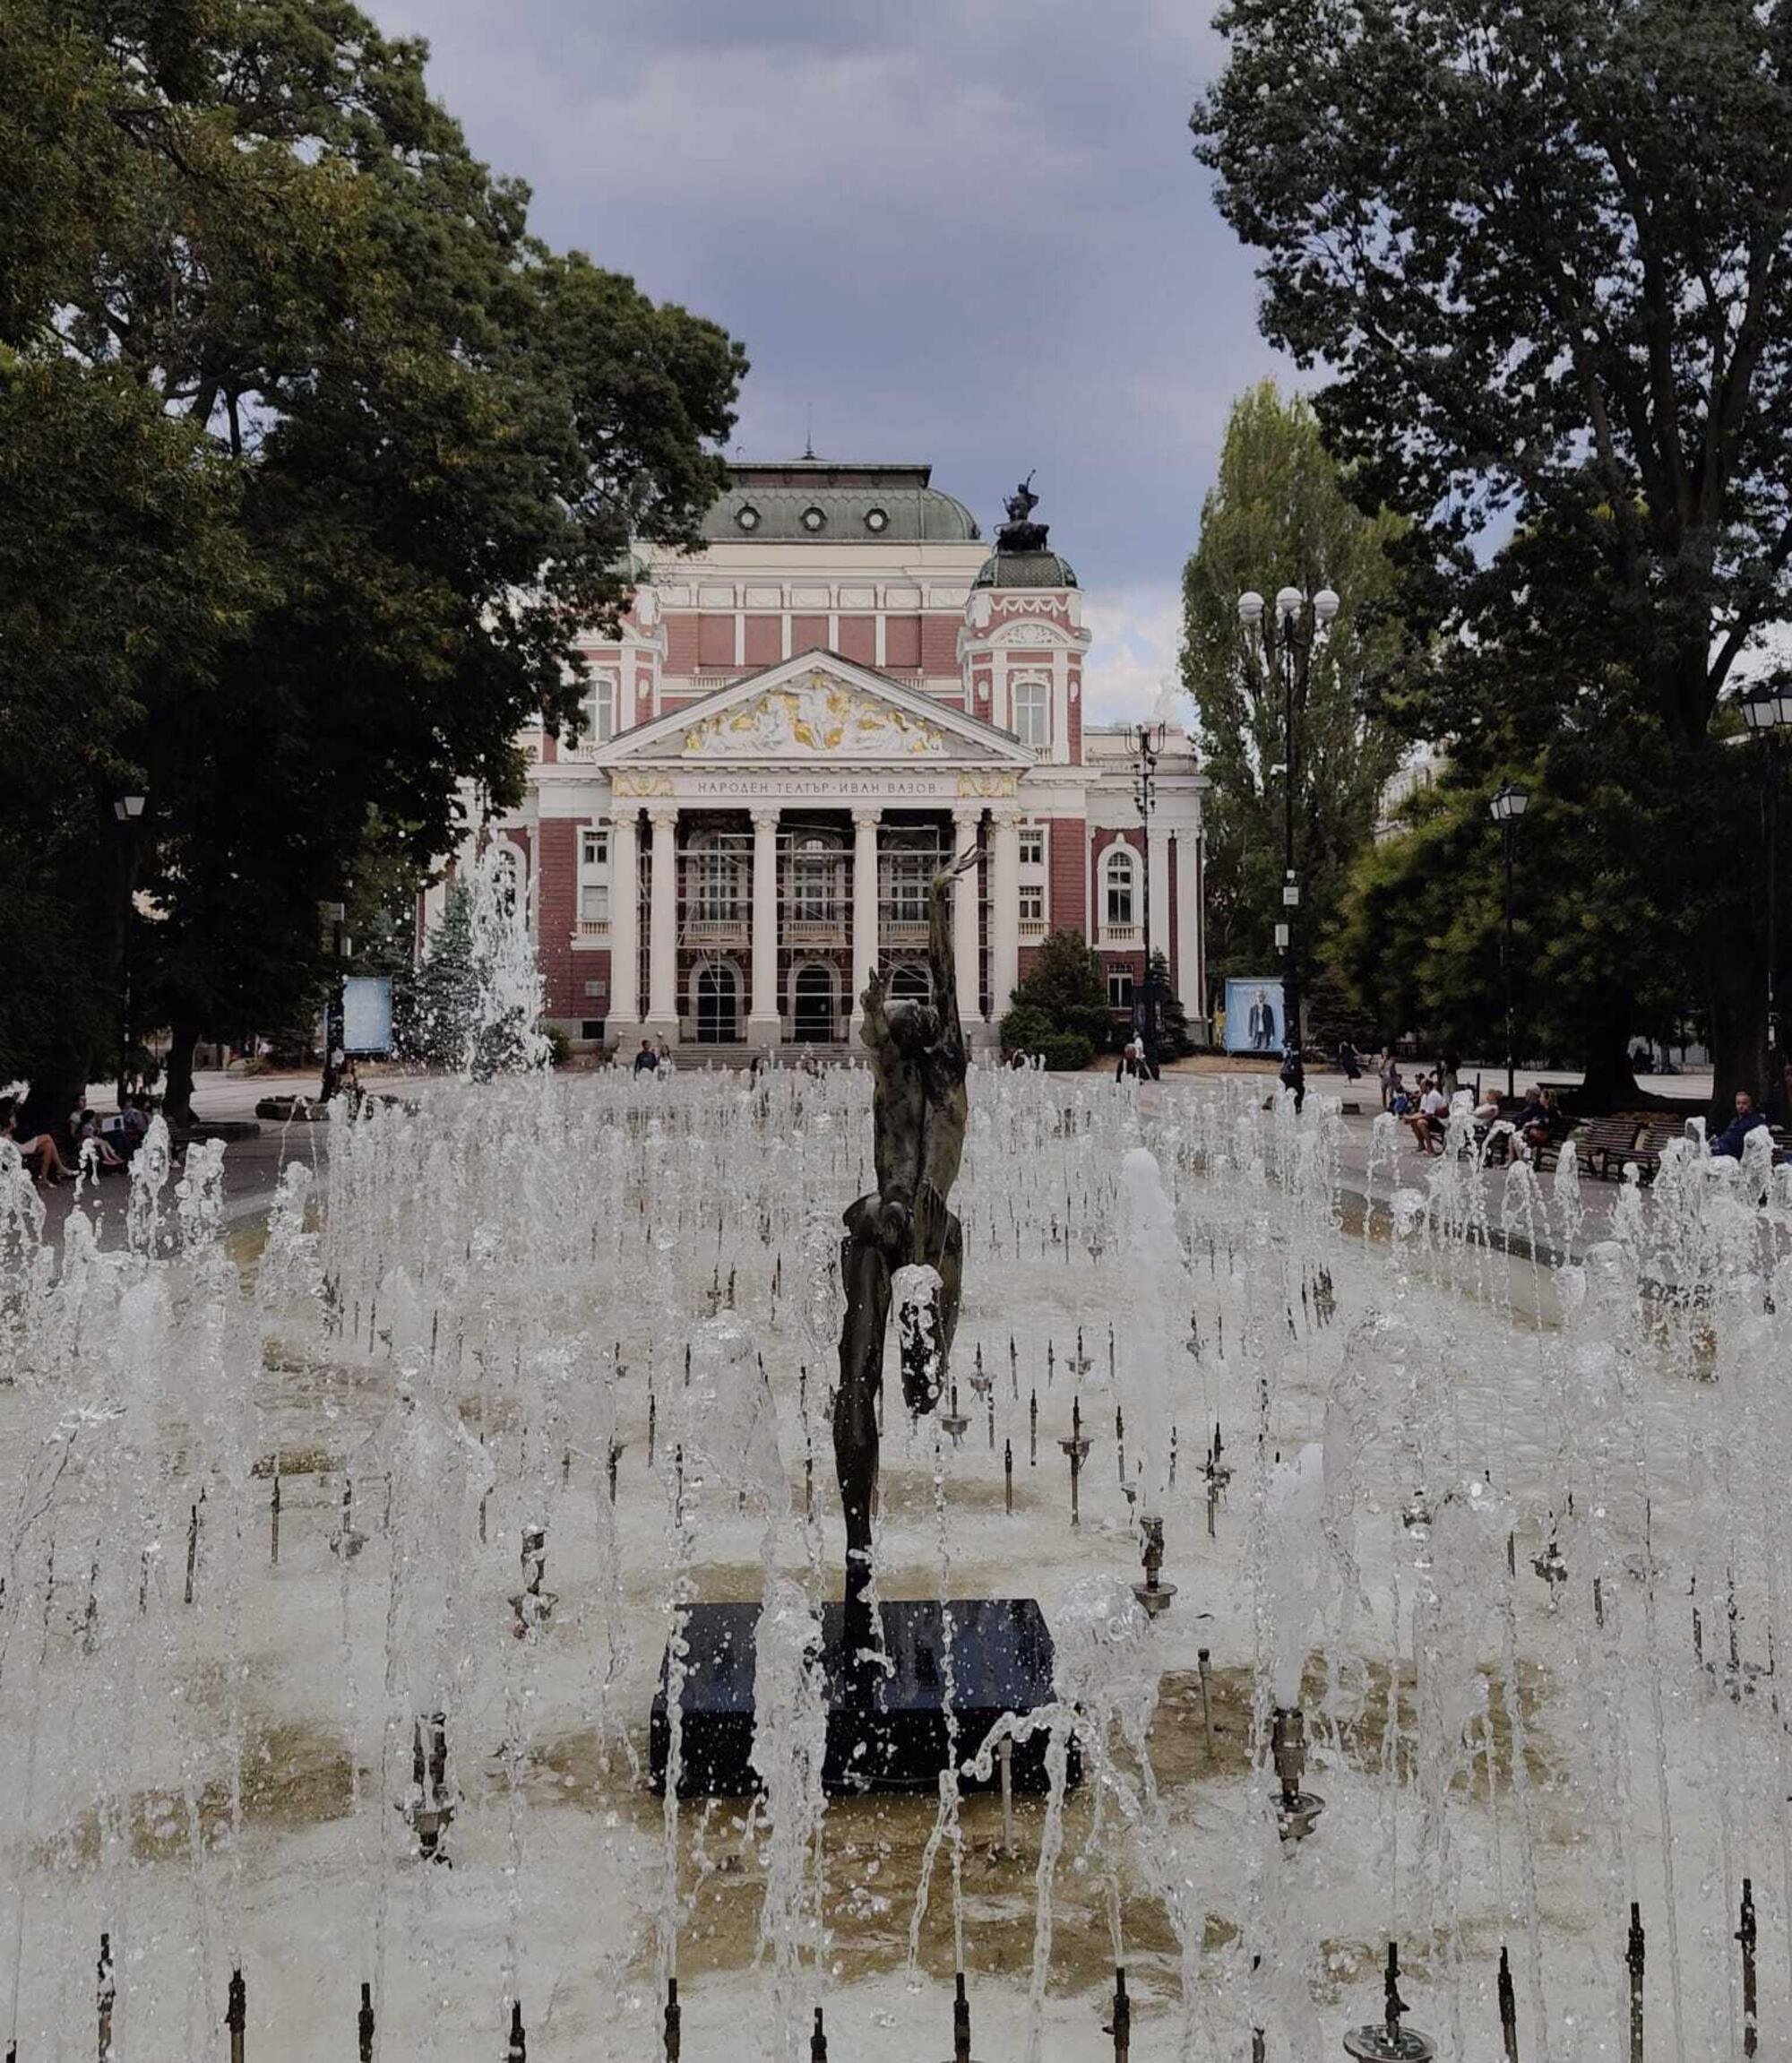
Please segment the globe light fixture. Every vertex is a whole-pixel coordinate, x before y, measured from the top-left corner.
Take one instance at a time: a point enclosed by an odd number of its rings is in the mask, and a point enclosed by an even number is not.
[[[1292,620],[1298,613],[1305,599],[1299,590],[1290,585],[1280,588],[1276,597],[1276,608],[1279,615],[1285,621]]]
[[[1315,617],[1321,625],[1328,625],[1337,617],[1340,605],[1340,599],[1335,591],[1328,586],[1321,589],[1314,597],[1313,605]]]
[[[1247,627],[1254,627],[1261,622],[1265,608],[1263,597],[1254,591],[1247,591],[1238,598],[1237,611],[1241,624]]]

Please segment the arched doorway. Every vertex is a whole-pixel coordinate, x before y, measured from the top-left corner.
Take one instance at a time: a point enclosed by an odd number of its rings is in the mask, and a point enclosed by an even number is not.
[[[792,991],[793,1040],[798,1044],[832,1044],[836,1036],[837,1009],[837,986],[834,970],[824,963],[812,962],[798,968],[794,974]]]
[[[698,968],[694,979],[694,1014],[697,1043],[708,1045],[737,1043],[740,1038],[739,1023],[740,984],[737,971],[728,962],[711,962]]]

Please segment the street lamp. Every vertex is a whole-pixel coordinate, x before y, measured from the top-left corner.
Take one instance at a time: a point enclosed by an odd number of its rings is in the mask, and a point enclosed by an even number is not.
[[[1491,816],[1501,826],[1503,867],[1503,925],[1501,951],[1501,963],[1504,998],[1508,1101],[1515,1097],[1515,1043],[1512,947],[1513,846],[1516,825],[1529,807],[1529,793],[1522,785],[1507,780],[1495,793],[1489,805]]]
[[[1340,611],[1340,600],[1335,590],[1324,586],[1309,599],[1297,588],[1288,584],[1278,591],[1271,607],[1254,590],[1241,594],[1236,606],[1249,660],[1262,668],[1267,683],[1281,689],[1284,728],[1285,871],[1281,896],[1284,919],[1276,928],[1277,941],[1284,950],[1283,1003],[1285,1044],[1298,1058],[1301,1049],[1301,1005],[1297,916],[1301,897],[1296,866],[1296,801],[1299,774],[1299,723],[1305,703],[1314,649]]]
[[[1133,727],[1133,795],[1143,825],[1144,874],[1142,902],[1142,930],[1145,970],[1141,1009],[1142,1015],[1142,1035],[1146,1074],[1155,1081],[1160,1073],[1156,1051],[1159,1028],[1155,976],[1152,961],[1150,882],[1150,819],[1155,804],[1156,768],[1167,740],[1167,726],[1162,721],[1140,723]]]
[[[1752,734],[1762,739],[1767,748],[1767,946],[1766,1019],[1770,1089],[1773,1086],[1773,1066],[1778,1057],[1776,980],[1779,790],[1780,783],[1779,753],[1782,738],[1792,730],[1792,680],[1775,684],[1762,684],[1738,697],[1743,721]]]
[[[121,994],[121,1041],[115,1095],[120,1111],[124,1109],[134,1040],[134,1007],[130,945],[132,903],[134,892],[134,849],[136,831],[146,808],[146,794],[141,791],[116,795],[112,804],[114,817],[121,828],[117,908],[118,966]]]

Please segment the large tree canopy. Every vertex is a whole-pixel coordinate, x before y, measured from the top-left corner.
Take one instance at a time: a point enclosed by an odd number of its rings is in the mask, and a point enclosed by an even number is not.
[[[1279,963],[1272,934],[1280,919],[1288,774],[1283,695],[1242,648],[1236,603],[1246,589],[1270,595],[1289,584],[1310,595],[1328,584],[1340,594],[1340,610],[1312,659],[1305,703],[1297,711],[1296,867],[1302,888],[1303,971],[1309,976],[1337,910],[1350,860],[1373,834],[1380,797],[1401,755],[1398,736],[1366,706],[1399,651],[1400,633],[1387,613],[1396,578],[1386,550],[1400,527],[1391,515],[1364,516],[1348,497],[1309,405],[1265,383],[1240,398],[1229,419],[1217,479],[1203,505],[1199,542],[1185,570],[1184,680],[1196,703],[1204,767],[1214,785],[1207,810],[1210,965],[1215,979],[1258,973]]]
[[[1507,666],[1440,668],[1411,711],[1415,724],[1449,740],[1510,728],[1504,691],[1541,721],[1585,721],[1588,694],[1624,714],[1612,745],[1634,729],[1667,776],[1638,803],[1666,831],[1633,893],[1697,926],[1722,1097],[1764,1071],[1762,902],[1736,862],[1755,812],[1734,805],[1742,782],[1720,738],[1719,697],[1756,633],[1787,616],[1792,548],[1792,7],[1748,0],[1529,0],[1516,9],[1470,0],[1235,0],[1220,15],[1231,62],[1194,117],[1201,155],[1219,175],[1221,205],[1245,239],[1262,249],[1266,333],[1336,375],[1317,402],[1327,434],[1366,497],[1417,514],[1409,609]]]
[[[180,539],[75,641],[46,608],[12,661],[66,710],[87,753],[151,795],[137,878],[158,912],[137,943],[178,1034],[287,1013],[317,956],[317,900],[339,900],[370,820],[418,860],[446,849],[461,783],[514,793],[516,733],[532,717],[576,721],[573,636],[625,600],[634,539],[686,542],[716,490],[744,358],[720,330],[527,234],[525,189],[490,175],[424,87],[422,44],[387,39],[341,0],[13,0],[0,19],[0,330],[2,401],[50,367],[95,409],[134,407],[145,437],[175,436],[174,463],[222,465],[253,604],[176,666],[136,623],[159,614],[156,580],[187,586]],[[76,1032],[60,1051],[8,1053],[8,1066],[66,1078],[89,1057]],[[98,675],[84,646],[98,638],[116,662]],[[56,831],[30,815],[29,783],[23,837]]]

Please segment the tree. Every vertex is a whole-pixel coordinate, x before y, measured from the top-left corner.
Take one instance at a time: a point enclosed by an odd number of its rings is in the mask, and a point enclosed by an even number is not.
[[[1792,13],[1747,0],[1538,0],[1495,13],[1468,0],[1236,0],[1220,15],[1231,60],[1193,117],[1201,158],[1219,174],[1219,203],[1244,239],[1263,251],[1264,330],[1305,365],[1323,359],[1335,375],[1317,408],[1361,501],[1413,513],[1405,607],[1415,628],[1453,635],[1471,660],[1421,680],[1408,712],[1434,737],[1486,748],[1529,710],[1532,747],[1583,712],[1590,686],[1666,780],[1635,780],[1640,814],[1656,831],[1625,900],[1672,913],[1695,944],[1710,1020],[1719,1106],[1765,1072],[1762,896],[1737,856],[1735,761],[1724,748],[1720,696],[1751,642],[1787,614],[1792,549]],[[1620,1040],[1586,1056],[1590,1081],[1618,1088],[1627,1078]]]
[[[1504,911],[1500,837],[1489,814],[1492,787],[1453,770],[1406,804],[1404,828],[1359,855],[1343,906],[1335,956],[1339,968],[1382,1037],[1417,1033],[1436,1049],[1496,1057],[1505,1050],[1504,986],[1501,961]],[[1603,1049],[1619,1033],[1668,1028],[1678,1017],[1681,997],[1674,962],[1650,949],[1650,915],[1629,907],[1630,887],[1641,864],[1632,844],[1642,833],[1614,785],[1589,808],[1561,802],[1547,782],[1533,781],[1535,796],[1514,848],[1512,970],[1518,1058],[1552,1061]]]
[[[1155,948],[1149,958],[1159,1003],[1159,1055],[1170,1057],[1184,1057],[1195,1049],[1189,1032],[1186,1008],[1176,991],[1167,953]]]
[[[342,0],[14,0],[0,21],[0,190],[15,173],[25,203],[0,202],[0,342],[97,393],[124,391],[223,473],[252,600],[190,660],[142,656],[134,625],[161,576],[185,590],[186,569],[135,549],[132,594],[93,626],[120,654],[109,750],[152,798],[140,881],[158,916],[139,939],[175,1034],[168,1101],[179,1109],[200,1030],[286,1015],[323,980],[316,902],[340,900],[371,820],[420,865],[449,847],[463,783],[502,804],[520,791],[515,736],[525,721],[577,722],[576,634],[613,619],[626,593],[633,539],[687,543],[718,488],[744,357],[721,331],[528,235],[524,188],[490,175],[424,87],[422,44],[385,38]],[[7,1065],[69,1084],[84,1075],[91,1043],[72,1031],[59,1054],[30,1045]],[[84,677],[65,669],[75,729],[104,716]],[[112,496],[114,531],[92,534],[94,555],[138,543]],[[19,836],[36,842],[43,813],[27,790]]]
[[[1230,414],[1216,481],[1203,503],[1200,540],[1184,572],[1183,680],[1196,703],[1204,766],[1213,785],[1206,813],[1210,965],[1218,978],[1254,975],[1277,963],[1273,928],[1281,919],[1288,788],[1285,712],[1280,687],[1244,658],[1236,609],[1240,593],[1294,585],[1308,595],[1329,584],[1341,596],[1340,610],[1313,659],[1305,703],[1297,712],[1296,865],[1303,896],[1298,932],[1303,991],[1310,992],[1352,859],[1373,835],[1380,797],[1402,753],[1397,733],[1367,710],[1371,694],[1397,658],[1401,637],[1389,613],[1396,577],[1387,552],[1401,526],[1385,511],[1368,518],[1350,502],[1307,402],[1283,399],[1267,380],[1241,397]]]
[[[1029,972],[1013,991],[1011,1009],[1003,1016],[998,1032],[1003,1044],[1008,1050],[1043,1051],[1051,1067],[1080,1068],[1112,1038],[1113,1020],[1102,962],[1078,930],[1054,930],[1041,942]]]

